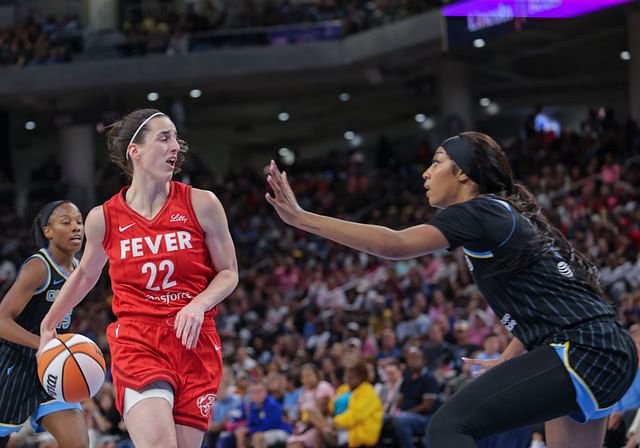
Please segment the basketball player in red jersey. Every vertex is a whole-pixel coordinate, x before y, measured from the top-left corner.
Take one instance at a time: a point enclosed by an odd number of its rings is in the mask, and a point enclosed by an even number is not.
[[[134,111],[112,126],[108,133],[108,145],[111,157],[131,178],[132,183],[102,205],[91,210],[85,224],[87,244],[80,264],[60,292],[58,298],[42,322],[40,349],[55,335],[55,324],[74,306],[79,303],[96,283],[107,260],[114,294],[112,307],[117,320],[108,326],[107,333],[112,359],[111,368],[117,393],[116,403],[136,447],[200,447],[220,381],[222,369],[220,341],[213,320],[217,305],[233,291],[238,282],[237,261],[224,210],[220,202],[211,192],[196,189],[170,179],[182,163],[187,146],[177,135],[174,123],[163,113],[151,108]]]

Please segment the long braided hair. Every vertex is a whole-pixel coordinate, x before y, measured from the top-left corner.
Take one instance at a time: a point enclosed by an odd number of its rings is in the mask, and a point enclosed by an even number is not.
[[[478,184],[480,194],[493,194],[509,203],[526,219],[534,226],[534,236],[528,243],[525,248],[513,257],[509,257],[496,265],[493,275],[510,273],[522,270],[543,256],[557,250],[564,259],[571,267],[578,278],[584,281],[598,295],[603,296],[603,292],[600,286],[597,267],[588,258],[573,247],[566,238],[548,219],[544,214],[541,207],[525,186],[515,181],[510,165],[505,153],[496,141],[488,135],[477,132],[463,132],[458,135],[474,147],[474,156],[479,168],[480,180]]]

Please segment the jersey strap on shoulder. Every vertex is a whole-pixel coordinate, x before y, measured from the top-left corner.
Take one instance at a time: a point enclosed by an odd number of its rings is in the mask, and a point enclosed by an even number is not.
[[[485,259],[492,258],[496,255],[492,252],[500,248],[504,245],[510,240],[513,235],[515,231],[517,222],[515,213],[511,205],[507,202],[503,200],[493,197],[487,197],[487,199],[491,200],[505,208],[510,213],[512,221],[511,229],[509,233],[505,239],[496,247],[492,250],[481,252],[473,251],[463,247],[463,252],[468,256],[474,258]]]
[[[50,265],[50,266],[54,268],[57,273],[66,280],[67,280],[70,273],[69,273],[58,264],[55,261],[51,255],[46,248],[42,248],[41,250],[40,248],[40,253],[44,256]]]
[[[26,263],[33,259],[38,259],[42,261],[45,266],[47,270],[47,277],[41,286],[40,285],[34,294],[40,294],[48,288],[50,284],[52,279],[51,266],[46,257],[42,253],[42,248],[39,252],[32,255],[27,258],[24,262],[22,266],[26,265]]]

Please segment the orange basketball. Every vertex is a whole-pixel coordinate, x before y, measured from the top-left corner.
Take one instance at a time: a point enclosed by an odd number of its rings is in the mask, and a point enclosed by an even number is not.
[[[58,336],[47,344],[38,362],[38,373],[39,379],[47,393],[57,400],[71,403],[83,401],[95,395],[101,387],[105,379],[106,365],[103,355],[99,347],[91,339],[79,334],[68,333]]]

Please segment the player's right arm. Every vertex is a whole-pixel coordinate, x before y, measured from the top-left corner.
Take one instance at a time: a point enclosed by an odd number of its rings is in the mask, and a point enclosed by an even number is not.
[[[396,260],[409,259],[429,254],[450,247],[449,242],[442,232],[434,226],[427,224],[416,225],[402,230],[394,230],[385,226],[358,223],[339,219],[306,211],[300,207],[287,179],[286,173],[280,172],[275,162],[271,161],[267,180],[273,191],[273,195],[267,193],[264,198],[272,205],[279,216],[285,223],[360,251],[383,258]]]
[[[38,358],[44,345],[55,337],[55,328],[57,324],[72,308],[78,304],[95,285],[107,260],[107,255],[103,247],[103,241],[105,233],[105,220],[102,205],[91,210],[86,219],[85,224],[86,245],[79,265],[68,278],[41,324],[41,334],[39,347]]]
[[[31,348],[38,348],[39,338],[36,334],[30,332],[16,322],[16,318],[20,315],[38,289],[42,287],[47,280],[48,276],[47,268],[42,260],[34,257],[25,263],[17,277],[15,282],[6,294],[4,298],[0,303],[0,338],[18,344]]]

